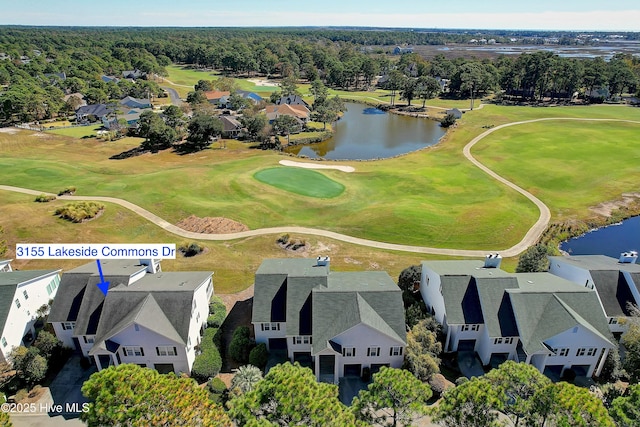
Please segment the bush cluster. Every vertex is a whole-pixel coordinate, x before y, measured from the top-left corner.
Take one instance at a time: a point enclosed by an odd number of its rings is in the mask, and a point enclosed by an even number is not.
[[[216,328],[207,328],[204,333],[200,346],[201,354],[196,356],[192,369],[192,377],[200,383],[203,383],[214,377],[219,373],[222,366],[222,359],[218,349],[214,342],[214,338],[217,332]]]
[[[250,351],[248,360],[250,365],[256,366],[262,370],[265,368],[269,357],[268,351],[265,343],[259,343]]]
[[[225,320],[226,316],[226,307],[220,298],[216,296],[213,296],[210,302],[209,307],[209,311],[210,315],[207,319],[207,326],[211,328],[219,328]]]
[[[250,329],[246,326],[239,326],[234,332],[229,348],[229,354],[234,361],[245,364],[249,362],[249,355],[256,343],[250,338]]]
[[[41,194],[37,196],[36,195],[35,202],[44,203],[52,201],[56,199],[56,197],[55,195],[51,195]]]
[[[79,223],[85,220],[93,218],[104,209],[104,205],[100,203],[88,201],[81,201],[83,202],[69,203],[55,210],[55,215],[75,223]]]
[[[59,190],[58,196],[69,195],[70,195],[76,192],[76,187],[72,186],[71,187],[67,187],[64,189],[60,191]]]
[[[179,246],[178,250],[182,253],[184,257],[191,257],[195,256],[199,254],[203,251],[204,248],[198,244],[194,242],[190,242],[192,243],[183,243],[183,244]]]

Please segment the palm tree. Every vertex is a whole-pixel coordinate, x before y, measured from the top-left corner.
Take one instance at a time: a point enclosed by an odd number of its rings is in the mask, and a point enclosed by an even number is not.
[[[238,368],[236,373],[231,382],[231,389],[239,389],[242,393],[246,393],[252,390],[259,381],[263,379],[261,370],[255,366],[251,365],[245,365]]]

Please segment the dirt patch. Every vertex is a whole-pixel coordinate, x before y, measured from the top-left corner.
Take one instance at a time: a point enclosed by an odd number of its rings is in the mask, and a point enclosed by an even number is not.
[[[0,133],[5,133],[10,134],[12,135],[17,133],[18,131],[16,129],[10,128],[0,128]]]
[[[206,217],[202,218],[192,215],[187,218],[183,219],[176,224],[179,227],[187,231],[199,233],[214,234],[223,234],[240,232],[250,230],[247,226],[239,222],[223,217]]]
[[[613,211],[624,207],[628,207],[637,202],[640,202],[640,193],[622,193],[622,199],[611,201],[604,202],[590,208],[590,210],[598,214],[606,217],[610,217]]]
[[[249,82],[253,83],[257,86],[270,87],[278,87],[280,83],[272,82],[262,79],[248,79]]]

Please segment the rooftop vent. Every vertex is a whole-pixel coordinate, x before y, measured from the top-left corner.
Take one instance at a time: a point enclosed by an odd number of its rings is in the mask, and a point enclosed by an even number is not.
[[[621,253],[619,260],[619,263],[635,263],[638,257],[638,252],[636,251],[627,251],[629,252],[625,252]]]
[[[329,267],[330,265],[330,257],[328,256],[318,256],[317,259],[317,266],[324,266]]]
[[[501,263],[502,257],[497,253],[493,254],[488,254],[485,258],[484,268],[499,268]]]

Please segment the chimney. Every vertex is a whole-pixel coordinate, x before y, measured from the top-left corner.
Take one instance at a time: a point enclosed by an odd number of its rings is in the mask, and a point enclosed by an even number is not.
[[[158,272],[162,272],[159,259],[139,259],[140,265],[147,266],[146,271],[149,273],[154,274]]]
[[[625,252],[621,253],[619,260],[619,263],[635,263],[638,257],[638,252],[636,251],[627,251],[629,252]]]
[[[328,256],[318,256],[317,259],[317,266],[326,266],[328,269],[330,265],[330,257]]]
[[[497,253],[495,254],[488,254],[485,258],[484,268],[499,268],[501,263],[502,257]]]

